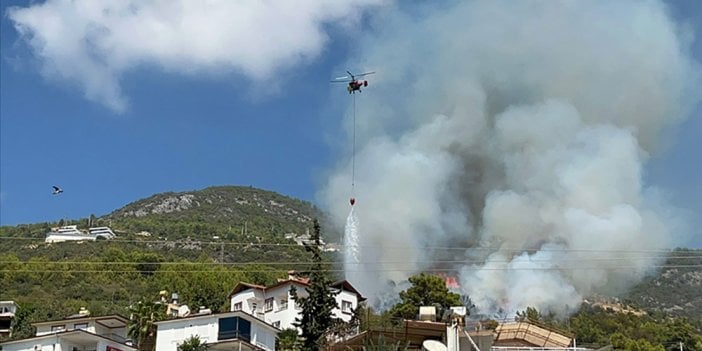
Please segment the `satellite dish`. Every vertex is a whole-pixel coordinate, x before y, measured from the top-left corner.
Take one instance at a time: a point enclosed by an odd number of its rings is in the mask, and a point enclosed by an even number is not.
[[[442,342],[435,340],[425,340],[422,344],[422,350],[427,351],[447,351],[447,346],[442,343]]]

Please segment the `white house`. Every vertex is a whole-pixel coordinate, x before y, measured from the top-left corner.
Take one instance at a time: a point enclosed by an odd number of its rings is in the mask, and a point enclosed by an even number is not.
[[[68,241],[94,241],[100,239],[114,239],[117,235],[108,227],[95,227],[89,228],[87,233],[83,230],[78,229],[77,225],[70,225],[53,228],[46,234],[45,243],[52,243]]]
[[[278,329],[241,311],[215,314],[193,315],[186,317],[156,322],[157,330],[155,351],[171,351],[176,350],[178,345],[192,336],[197,336],[208,345],[208,350],[216,351],[221,350],[237,350],[248,351],[257,350],[274,351]]]
[[[137,351],[136,347],[127,344],[127,319],[119,315],[112,315],[91,317],[86,314],[80,314],[61,320],[40,322],[31,324],[36,328],[36,335],[33,337],[0,343],[3,351]]]
[[[294,328],[293,324],[296,318],[300,317],[301,309],[294,302],[289,292],[292,285],[296,288],[298,296],[303,297],[308,296],[305,288],[309,286],[309,279],[302,279],[296,278],[291,274],[288,278],[268,287],[245,283],[238,283],[229,295],[232,311],[243,311],[280,329]],[[329,288],[339,292],[335,295],[337,306],[333,311],[334,318],[339,318],[346,322],[352,320],[353,312],[365,298],[345,279],[331,284]]]
[[[0,301],[0,337],[5,337],[10,336],[11,331],[11,327],[12,321],[17,311],[17,304],[13,301]]]

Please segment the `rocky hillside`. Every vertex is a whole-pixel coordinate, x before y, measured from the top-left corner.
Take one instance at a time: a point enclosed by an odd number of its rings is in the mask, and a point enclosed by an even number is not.
[[[290,233],[302,235],[309,229],[314,218],[324,221],[323,213],[310,203],[281,195],[277,193],[249,187],[233,186],[218,186],[196,191],[161,193],[129,204],[100,219],[112,224],[118,230],[135,233],[144,232],[163,238],[181,239],[186,238],[210,239],[214,236],[232,240],[260,241],[266,239],[279,239]]]
[[[161,216],[173,219],[200,220],[232,222],[242,221],[252,216],[261,216],[274,217],[279,220],[296,223],[307,223],[322,213],[310,203],[284,196],[274,192],[249,187],[233,186],[210,187],[202,190],[176,193],[172,192],[159,194],[131,203],[107,216],[114,219],[129,217],[141,218],[151,216]]]
[[[647,311],[658,312],[702,320],[702,250],[679,249],[673,252],[665,265],[670,268],[664,268],[658,275],[648,278],[632,289],[628,297],[629,301]]]

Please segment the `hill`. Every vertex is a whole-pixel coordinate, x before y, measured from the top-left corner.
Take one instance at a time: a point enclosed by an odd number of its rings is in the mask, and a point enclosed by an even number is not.
[[[634,305],[647,311],[686,317],[702,321],[702,267],[702,250],[679,249],[672,252],[665,264],[666,268],[662,269],[657,275],[649,277],[629,291],[627,299]]]
[[[306,270],[310,263],[305,249],[292,239],[311,230],[313,218],[322,218],[323,213],[309,203],[268,191],[247,187],[226,186],[186,192],[157,194],[129,204],[105,216],[72,220],[67,223],[40,223],[0,228],[0,300],[15,300],[32,313],[28,320],[52,319],[76,313],[80,307],[86,307],[95,314],[118,313],[127,314],[127,306],[141,299],[155,299],[159,291],[179,292],[182,301],[192,306],[207,306],[216,311],[229,309],[226,292],[240,281],[267,285],[285,276],[288,269]],[[84,229],[89,223],[93,226],[109,225],[119,236],[109,241],[44,243],[45,236],[51,227],[72,223]],[[327,258],[331,263],[335,259],[332,251]]]
[[[171,192],[158,194],[129,204],[99,219],[127,231],[149,231],[154,234],[168,238],[220,236],[224,238],[245,237],[250,233],[260,236],[274,236],[287,233],[302,233],[307,230],[313,218],[322,218],[324,214],[310,203],[281,195],[277,193],[249,187],[231,186],[218,186],[201,190],[175,193]]]

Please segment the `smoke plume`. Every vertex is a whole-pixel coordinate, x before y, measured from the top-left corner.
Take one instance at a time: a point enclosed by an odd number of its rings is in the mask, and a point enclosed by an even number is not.
[[[470,295],[482,313],[511,312],[530,306],[564,315],[576,308],[585,296],[597,292],[621,292],[649,272],[661,259],[650,250],[667,249],[680,242],[679,220],[657,191],[643,183],[644,165],[660,146],[665,132],[685,117],[698,98],[699,69],[688,53],[689,36],[672,20],[664,4],[654,1],[477,1],[423,8],[420,16],[397,9],[380,14],[375,34],[362,40],[363,56],[354,59],[354,67],[374,68],[378,73],[357,100],[356,211],[363,224],[358,233],[360,246],[359,259],[369,271],[353,283],[371,297],[387,292],[389,281],[400,282],[412,274],[426,269],[449,269],[459,274],[462,292]],[[345,223],[351,166],[345,161],[333,170],[321,196],[338,223]]]

